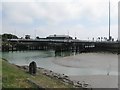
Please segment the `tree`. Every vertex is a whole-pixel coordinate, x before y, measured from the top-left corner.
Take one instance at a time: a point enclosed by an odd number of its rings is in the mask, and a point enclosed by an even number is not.
[[[36,39],[40,39],[39,35],[38,37],[37,35]]]
[[[15,35],[11,34],[4,34],[3,33],[2,38],[3,41],[9,39],[17,39],[19,38]]]

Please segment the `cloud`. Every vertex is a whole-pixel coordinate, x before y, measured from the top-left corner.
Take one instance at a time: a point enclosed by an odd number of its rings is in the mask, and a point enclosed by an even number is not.
[[[17,23],[15,24],[19,23],[17,24],[21,23],[19,24],[23,23],[27,24],[32,22],[33,19],[31,18],[30,14],[31,13],[27,11],[27,8],[26,3],[13,3],[9,2],[11,3],[3,3],[3,15],[5,15],[5,19],[9,19],[7,20],[10,21],[12,23]]]
[[[37,29],[39,33],[37,34],[43,36],[47,36],[50,34],[55,34],[53,33],[60,34],[65,34],[69,31],[72,36],[75,36],[75,33],[80,38],[94,37],[101,36],[107,36],[108,32],[108,23],[107,25],[108,19],[108,2],[109,0],[66,0],[31,0],[29,1],[27,0],[19,2],[12,0],[12,2],[8,2],[7,0],[5,1],[4,1],[2,5],[3,11],[3,21],[4,27],[12,27],[17,29],[18,30],[23,29],[21,30],[32,34],[33,34],[35,29]],[[117,22],[117,18],[118,14],[117,9],[118,0],[111,0],[111,22],[113,22],[111,27],[115,27],[116,28],[111,28],[112,32],[111,32],[116,38]],[[45,25],[40,25],[41,23],[45,23]],[[39,26],[36,26],[36,22],[37,22]],[[93,26],[90,25],[93,23]],[[6,29],[5,29],[6,31],[8,30]],[[17,31],[20,32],[22,31]]]
[[[90,2],[86,2],[82,0],[78,2],[47,2],[34,2],[14,3],[4,3],[3,5],[3,9],[5,9],[6,13],[11,20],[11,21],[15,21],[17,23],[26,23],[30,22],[30,23],[34,21],[34,19],[42,19],[46,20],[46,22],[55,24],[56,23],[62,22],[66,20],[77,19],[85,17],[90,18],[88,19],[96,21],[94,20],[100,19],[106,16],[107,16],[108,12],[107,13],[108,6],[106,6],[108,2],[104,2],[99,0],[97,0],[97,2],[94,0]]]
[[[56,23],[62,22],[66,20],[73,19],[80,17],[79,14],[80,12],[79,7],[75,7],[77,6],[77,4],[65,3],[56,3],[58,2],[48,3],[49,2],[45,3],[44,2],[39,3],[33,2],[35,3],[31,2],[33,3],[11,3],[13,4],[9,3],[7,6],[6,3],[4,4],[7,8],[7,13],[6,13],[11,20],[12,21],[16,22],[17,23],[21,22],[20,23],[24,22],[22,23],[33,22],[35,18],[36,19],[41,19],[41,18],[43,19],[50,24],[51,23],[55,24]],[[4,6],[3,7],[4,9]]]

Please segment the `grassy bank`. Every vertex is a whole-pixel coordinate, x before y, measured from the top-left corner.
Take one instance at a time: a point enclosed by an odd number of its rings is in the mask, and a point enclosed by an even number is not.
[[[48,77],[40,73],[35,76],[30,75],[30,74],[23,70],[22,70],[16,66],[9,63],[8,62],[1,59],[0,61],[2,61],[2,80],[3,78],[2,83],[2,87],[7,88],[36,88],[36,86],[28,81],[28,79],[34,82],[40,86],[44,88],[72,88],[72,85],[67,84],[69,85],[67,85],[60,81],[60,80]]]
[[[0,90],[2,87],[2,60],[0,58]]]
[[[31,76],[30,75],[26,73],[23,71],[22,71],[14,65],[10,64],[6,61],[2,60],[2,87],[7,88],[30,88],[35,86],[33,85],[31,85],[31,84],[27,82],[27,78]]]

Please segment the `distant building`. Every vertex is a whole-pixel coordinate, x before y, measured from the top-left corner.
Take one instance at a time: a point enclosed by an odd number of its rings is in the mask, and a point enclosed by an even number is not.
[[[47,37],[45,38],[48,39],[74,39],[68,35],[58,35],[54,34],[56,35],[50,35]]]
[[[30,35],[25,35],[25,39],[30,39]]]

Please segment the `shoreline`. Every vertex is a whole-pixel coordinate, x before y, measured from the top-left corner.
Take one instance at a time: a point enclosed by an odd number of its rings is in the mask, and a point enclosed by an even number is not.
[[[68,84],[64,84],[64,83],[60,81],[62,80],[58,80],[54,78],[51,78],[42,74],[43,73],[39,72],[39,69],[36,75],[32,75],[28,73],[28,66],[20,66],[13,64],[10,63],[5,60],[5,62],[2,58],[1,61],[2,59],[2,65],[3,65],[2,69],[3,71],[2,76],[3,74],[2,78],[3,82],[2,80],[2,88],[44,88],[42,89],[51,88],[74,88],[73,85]]]
[[[62,81],[62,82],[66,84],[70,84],[74,86],[76,88],[118,88],[118,76],[116,75],[86,75],[72,76],[68,76],[64,74],[62,74],[56,73],[51,70],[49,70],[39,67],[37,67],[37,69],[38,73],[42,73],[42,74],[47,76],[51,78],[55,78]],[[27,71],[28,71],[28,66],[18,66],[21,68]]]
[[[42,73],[42,74],[52,78],[55,78],[60,80],[64,83],[67,84],[71,84],[76,88],[118,88],[118,76],[116,75],[86,75],[72,76],[68,76],[64,74],[56,73],[51,70],[49,70],[39,67],[37,67],[37,71],[38,73]],[[19,67],[27,71],[28,71],[28,66],[17,66]]]
[[[90,84],[76,80],[73,80],[68,76],[67,75],[54,72],[52,70],[48,70],[40,67],[37,67],[37,74],[42,73],[42,74],[51,78],[53,78],[57,79],[61,81],[65,84],[69,84],[73,85],[74,88],[92,88]],[[25,66],[21,66],[15,65],[18,67],[28,72],[29,68],[30,67],[23,65]]]
[[[67,76],[67,75],[54,72],[55,71],[44,69],[46,68],[37,67],[37,74],[40,75],[38,74],[42,74],[44,75],[54,79],[54,78],[59,80],[63,82],[65,84],[70,84],[74,86],[74,88],[93,88],[91,89],[96,88],[118,88],[118,79],[117,75],[85,75],[71,76]],[[27,65],[21,66],[13,64],[14,65],[21,69],[21,70],[25,70],[23,71],[28,72],[29,67]],[[6,59],[5,61],[7,61]]]

